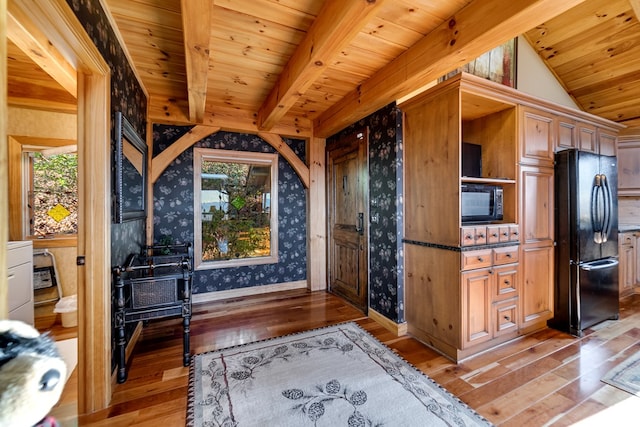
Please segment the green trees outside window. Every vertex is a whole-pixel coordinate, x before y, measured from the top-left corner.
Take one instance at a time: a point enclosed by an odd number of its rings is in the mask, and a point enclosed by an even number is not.
[[[196,237],[196,267],[204,268],[276,262],[277,252],[277,214],[276,210],[277,174],[277,155],[273,154],[238,152],[197,148],[194,153],[195,211]]]

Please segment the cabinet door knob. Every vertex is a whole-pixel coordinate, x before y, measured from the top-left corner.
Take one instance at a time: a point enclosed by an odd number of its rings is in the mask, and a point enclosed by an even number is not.
[[[512,254],[511,253],[507,253],[506,256],[508,258],[512,258]]]
[[[485,260],[481,257],[479,257],[477,258],[479,262],[483,262]]]
[[[504,316],[504,320],[509,321],[510,321],[510,317],[508,316]]]
[[[504,280],[504,284],[506,285],[510,285],[510,281],[508,280]]]

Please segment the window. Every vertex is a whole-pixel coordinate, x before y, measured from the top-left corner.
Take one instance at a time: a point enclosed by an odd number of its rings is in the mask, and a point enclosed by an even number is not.
[[[54,237],[64,235],[77,235],[77,227],[78,197],[77,174],[77,159],[76,146],[69,146],[34,150],[25,148],[23,154],[25,158],[26,205],[26,236],[37,238]]]
[[[277,238],[278,234],[277,221],[277,172],[278,154],[271,154],[197,148],[194,151],[194,188],[195,266],[200,269],[258,264],[277,263]]]

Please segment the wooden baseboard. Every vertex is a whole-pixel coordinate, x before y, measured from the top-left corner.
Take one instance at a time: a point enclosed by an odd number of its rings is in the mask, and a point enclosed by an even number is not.
[[[402,336],[407,335],[407,324],[406,322],[398,324],[370,308],[368,310],[368,317],[380,324],[386,329],[392,332],[397,336]]]
[[[222,291],[194,294],[192,300],[193,304],[200,303],[214,302],[227,299],[258,295],[275,292],[307,288],[307,281],[297,281],[295,282],[289,282],[270,285],[258,286]]]

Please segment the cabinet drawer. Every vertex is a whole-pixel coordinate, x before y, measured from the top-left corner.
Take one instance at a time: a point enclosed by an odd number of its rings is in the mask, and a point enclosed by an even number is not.
[[[510,227],[508,226],[502,226],[500,227],[499,228],[499,242],[506,242],[510,241]]]
[[[519,262],[518,261],[518,255],[519,251],[517,246],[507,246],[509,247],[493,248],[493,265],[499,265]]]
[[[30,277],[33,273],[30,263],[24,263],[8,269],[8,298],[9,312],[31,301],[33,297],[32,281]]]
[[[487,244],[487,228],[484,226],[467,226],[461,228],[461,246],[482,245]]]
[[[490,226],[488,227],[487,228],[487,242],[488,244],[492,244],[500,242],[500,226]]]
[[[20,245],[9,245],[8,248],[8,257],[7,255],[8,266],[11,267],[26,263],[31,263],[33,260],[33,250],[31,244],[26,245],[22,244]]]
[[[513,241],[515,242],[519,241],[520,236],[519,235],[519,226],[514,224],[509,226],[509,235],[510,233],[509,241]]]
[[[499,336],[517,331],[518,327],[518,302],[517,298],[498,303],[493,305],[494,319],[494,337],[499,337]]]
[[[512,266],[507,266],[495,268],[493,273],[494,273],[496,280],[496,284],[493,297],[493,302],[499,301],[516,297],[518,296],[518,268],[517,264]]]
[[[475,245],[475,227],[462,227],[461,230],[461,246],[468,246]]]
[[[462,269],[466,270],[487,267],[491,265],[491,249],[486,249],[484,250],[479,250],[464,252],[462,254]]]

